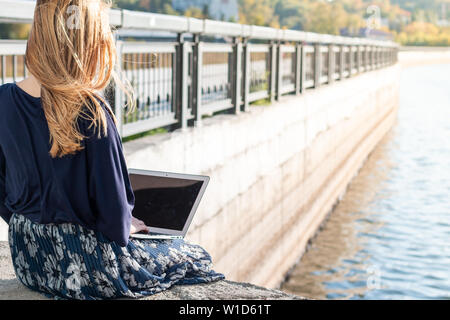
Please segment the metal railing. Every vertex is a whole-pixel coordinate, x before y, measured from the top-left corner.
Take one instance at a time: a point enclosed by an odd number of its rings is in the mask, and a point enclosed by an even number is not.
[[[123,138],[165,126],[171,130],[192,126],[201,126],[202,117],[222,111],[236,113],[248,111],[250,103],[261,99],[278,100],[284,95],[298,95],[312,89],[351,77],[363,72],[379,69],[396,63],[398,47],[396,43],[358,38],[350,38],[290,30],[286,30],[216,21],[124,10],[111,10],[110,21],[117,31],[117,47],[120,64],[125,75],[135,89],[136,109],[132,114],[120,107],[126,104],[126,98],[117,88],[112,88],[110,100],[119,121],[118,128]],[[25,41],[0,40],[0,69],[1,83],[19,81],[25,77],[27,71],[24,65]],[[30,23],[32,18],[35,3],[16,0],[0,0],[0,22]],[[120,35],[123,30],[139,30],[151,38],[155,32],[164,31],[174,36],[170,40],[157,39],[142,41],[131,41]]]

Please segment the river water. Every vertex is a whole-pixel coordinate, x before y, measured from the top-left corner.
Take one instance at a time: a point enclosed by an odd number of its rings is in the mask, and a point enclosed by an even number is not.
[[[429,65],[408,68],[402,71],[400,94],[400,106],[397,123],[371,154],[358,175],[351,183],[344,197],[330,216],[323,228],[313,240],[310,247],[281,288],[285,291],[307,297],[322,299],[450,299],[450,80],[450,65]]]

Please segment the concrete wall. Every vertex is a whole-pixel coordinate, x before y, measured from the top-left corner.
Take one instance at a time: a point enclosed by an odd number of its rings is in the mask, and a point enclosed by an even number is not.
[[[187,239],[205,247],[212,255],[216,270],[224,273],[229,280],[248,282],[267,287],[277,287],[286,273],[302,254],[308,241],[314,234],[339,197],[345,192],[346,187],[376,144],[390,128],[395,120],[398,94],[399,66],[395,66],[359,75],[353,78],[314,90],[298,97],[285,97],[279,102],[269,106],[251,106],[250,112],[237,115],[222,115],[204,119],[202,127],[142,138],[123,144],[129,168],[137,168],[210,175],[211,180],[188,234]],[[3,224],[2,238],[6,240],[6,228]]]
[[[325,217],[373,148],[390,128],[395,120],[398,94],[399,66],[394,66],[386,69],[370,72],[318,90],[312,90],[299,97],[286,97],[281,101],[269,106],[251,107],[249,113],[237,115],[223,115],[205,119],[201,128],[190,128],[186,131],[148,137],[124,144],[128,167],[209,175],[211,180],[188,234],[188,240],[202,245],[211,253],[217,270],[224,273],[231,280],[249,282],[268,287],[277,287],[288,270],[302,254],[308,241],[314,234]]]

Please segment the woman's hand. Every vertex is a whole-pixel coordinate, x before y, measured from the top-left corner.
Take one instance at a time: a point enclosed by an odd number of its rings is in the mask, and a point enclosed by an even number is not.
[[[130,232],[130,234],[132,234],[137,233],[142,231],[146,232],[150,232],[149,227],[146,226],[144,222],[134,217],[132,217]]]

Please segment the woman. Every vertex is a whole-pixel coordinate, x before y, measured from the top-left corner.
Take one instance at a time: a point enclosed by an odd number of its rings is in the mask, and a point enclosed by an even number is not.
[[[13,263],[17,277],[27,287],[55,298],[80,299],[97,299],[127,297],[136,298],[157,293],[175,284],[211,282],[224,277],[211,270],[211,258],[201,247],[179,240],[138,240],[129,238],[129,234],[147,230],[147,226],[131,216],[134,201],[120,139],[115,124],[115,117],[101,93],[113,77],[117,84],[123,87],[114,71],[116,56],[113,37],[108,22],[108,5],[101,0],[38,0],[25,56],[26,64],[31,76],[21,82],[0,85],[0,215],[9,225],[9,241]]]

